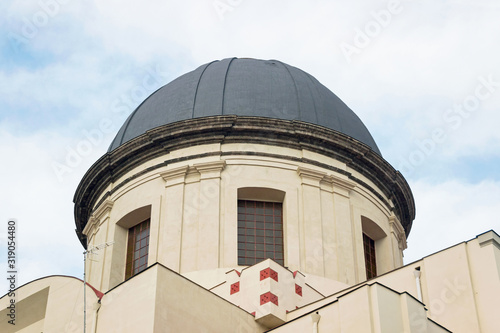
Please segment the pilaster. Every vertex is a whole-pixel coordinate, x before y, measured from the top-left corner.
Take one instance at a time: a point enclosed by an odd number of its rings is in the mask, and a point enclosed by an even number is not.
[[[194,164],[193,166],[200,174],[200,190],[199,194],[200,198],[200,210],[203,206],[203,211],[200,211],[199,228],[199,237],[198,268],[199,270],[215,268],[219,267],[220,253],[219,254],[220,244],[220,198],[221,174],[227,163],[223,160],[210,162]]]
[[[328,175],[327,180],[332,183],[333,191],[334,217],[335,217],[337,254],[338,262],[338,280],[347,284],[353,284],[357,282],[356,277],[355,250],[354,230],[352,215],[351,211],[350,196],[351,191],[355,188],[355,183],[347,179],[341,178],[335,175]]]
[[[102,224],[109,218],[110,213],[113,206],[113,201],[109,200],[106,200],[92,213],[87,224],[82,232],[87,236],[88,243],[93,238],[99,229]]]
[[[302,266],[307,273],[324,276],[324,264],[322,219],[321,196],[321,187],[320,182],[325,178],[326,173],[307,168],[299,167],[297,172],[301,178],[302,200],[302,225],[301,229],[303,234],[303,243],[301,247]]]
[[[402,252],[407,248],[406,235],[404,230],[400,222],[394,214],[389,217],[389,221],[391,233],[391,241],[393,250],[394,264],[394,268],[401,267],[403,265]]]
[[[87,236],[87,248],[90,248],[94,246],[108,241],[108,223],[112,207],[114,202],[110,200],[106,200],[96,209],[92,213],[86,226],[82,232]],[[107,248],[96,254],[97,260],[93,254],[87,254],[87,271],[86,273],[89,278],[89,282],[90,282],[102,289],[102,285],[104,280],[103,275],[105,265]],[[105,229],[98,233],[100,231],[101,227]]]
[[[158,253],[158,261],[173,270],[179,273],[180,262],[182,226],[183,210],[184,194],[185,178],[188,170],[188,166],[183,166],[166,171],[160,174],[165,181],[165,211],[163,215],[164,222],[161,228],[162,232],[159,236]]]
[[[324,276],[331,279],[338,280],[338,264],[337,241],[337,228],[335,222],[334,194],[333,183],[329,177],[324,177],[320,184],[321,186],[321,199],[322,229],[323,233],[322,238],[323,242],[324,270]]]

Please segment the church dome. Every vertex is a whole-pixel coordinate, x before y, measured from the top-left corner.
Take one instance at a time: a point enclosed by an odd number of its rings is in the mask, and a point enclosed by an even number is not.
[[[230,58],[212,62],[201,66],[193,71],[183,75],[162,87],[147,98],[128,118],[117,134],[107,151],[112,151],[124,143],[137,137],[154,128],[179,121],[210,116],[228,115],[261,117],[301,121],[318,125],[343,133],[369,146],[372,150],[381,155],[380,151],[368,130],[356,114],[332,92],[312,76],[302,70],[275,60],[266,60]]]

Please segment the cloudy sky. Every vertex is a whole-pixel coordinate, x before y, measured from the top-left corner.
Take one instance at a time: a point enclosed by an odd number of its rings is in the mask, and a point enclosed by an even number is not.
[[[82,248],[75,236],[72,199],[77,185],[86,171],[106,150],[116,132],[130,112],[153,91],[182,74],[212,60],[230,57],[248,57],[280,60],[309,72],[335,93],[359,115],[371,132],[385,158],[407,178],[415,196],[417,212],[405,255],[406,264],[493,228],[500,233],[500,130],[500,2],[493,0],[334,1],[330,0],[295,1],[227,0],[159,1],[2,0],[0,7],[0,266],[6,271],[6,226],[9,218],[17,218],[19,284],[42,276],[56,274],[83,276]],[[0,279],[0,294],[5,294],[7,287],[5,279]]]

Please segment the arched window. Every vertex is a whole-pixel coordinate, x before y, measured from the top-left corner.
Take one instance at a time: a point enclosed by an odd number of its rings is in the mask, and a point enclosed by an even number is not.
[[[364,233],[363,234],[363,239],[364,253],[366,273],[366,278],[369,279],[373,278],[377,276],[376,260],[375,245],[375,241],[368,236]]]
[[[147,268],[148,262],[150,228],[151,208],[150,204],[136,209],[123,216],[117,223],[121,231],[116,233],[119,238],[115,239],[117,244],[123,244],[119,251],[126,254],[125,262],[122,261],[121,265],[116,267],[115,269],[123,269],[123,264],[125,264],[125,279],[127,279],[142,271]]]
[[[149,247],[150,223],[150,218],[129,229],[128,234],[126,266],[125,279],[127,279],[147,268]]]
[[[283,235],[283,204],[284,192],[272,189],[262,188],[240,188],[238,191],[238,265],[252,265],[268,258],[272,259],[278,263],[284,266]]]
[[[361,217],[363,236],[363,244],[365,264],[366,278],[371,279],[377,276],[377,266],[376,245],[377,241],[385,237],[386,235],[384,231],[374,222],[368,218],[364,216]]]

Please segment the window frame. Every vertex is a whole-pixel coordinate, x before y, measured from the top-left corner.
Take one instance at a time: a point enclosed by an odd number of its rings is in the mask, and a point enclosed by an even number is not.
[[[284,266],[285,259],[284,254],[283,203],[281,202],[259,200],[239,198],[237,204],[237,261],[239,266],[250,266],[269,258]]]
[[[368,280],[376,277],[377,275],[376,249],[376,241],[369,236],[365,233],[363,233],[363,250],[364,254],[365,266],[366,279]]]
[[[145,270],[148,266],[149,250],[149,240],[151,228],[151,219],[148,218],[143,221],[128,229],[125,265],[125,280],[126,280]],[[137,248],[137,243],[139,243],[139,248]],[[137,237],[141,237],[138,240]]]

